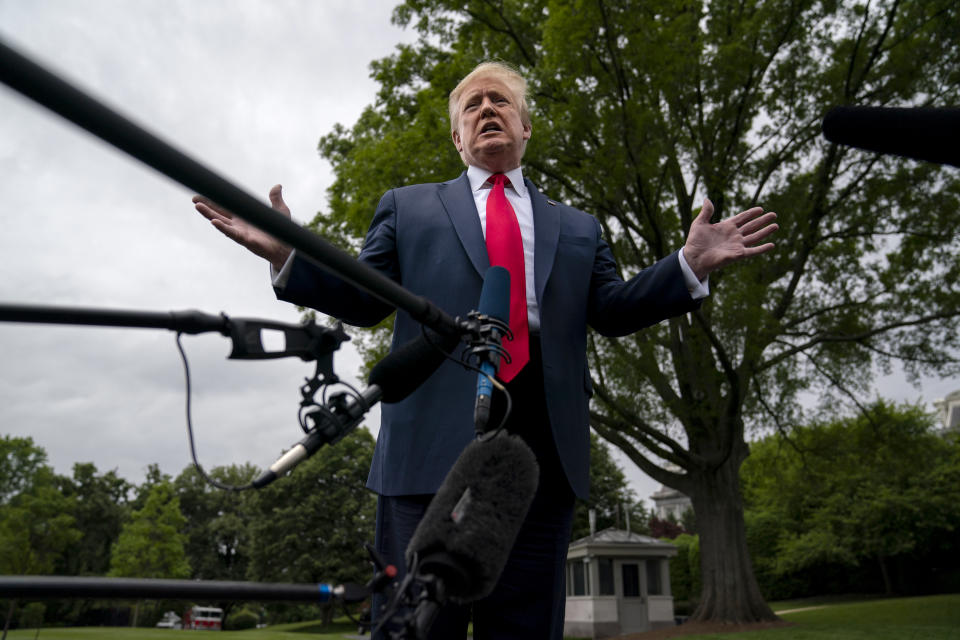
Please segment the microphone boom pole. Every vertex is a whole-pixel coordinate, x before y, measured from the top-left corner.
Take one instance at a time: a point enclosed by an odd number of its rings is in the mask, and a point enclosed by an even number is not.
[[[101,309],[48,305],[0,304],[0,321],[48,324],[62,324],[135,328],[150,328],[165,329],[192,334],[207,332],[218,332],[229,336],[229,321],[225,316],[207,314],[195,310],[174,312],[154,312],[135,310],[109,309]]]
[[[395,282],[287,218],[198,162],[0,41],[0,81],[170,178],[225,207],[241,218],[306,255],[323,268],[383,301],[407,312],[417,321],[445,335],[459,335],[458,324],[454,319],[429,301],[412,293]]]
[[[28,323],[163,329],[190,334],[217,332],[231,339],[233,347],[228,358],[243,360],[268,359],[295,356],[307,361],[317,360],[337,350],[342,342],[350,339],[339,325],[335,328],[324,327],[312,322],[304,322],[298,325],[261,319],[231,318],[225,314],[213,315],[194,310],[160,312],[114,309],[101,309],[60,306],[12,304],[0,303],[0,322],[23,322]],[[268,351],[262,341],[261,330],[270,330],[282,333],[284,337],[284,349]]]
[[[368,589],[359,585],[302,584],[160,579],[84,577],[66,576],[7,576],[0,576],[0,597],[30,599],[57,598],[109,598],[132,599],[146,598],[167,599],[209,599],[243,601],[300,601],[322,603],[336,598],[347,602],[360,602],[369,595]]]

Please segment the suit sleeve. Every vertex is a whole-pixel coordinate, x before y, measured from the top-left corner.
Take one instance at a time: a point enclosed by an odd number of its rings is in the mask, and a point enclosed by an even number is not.
[[[641,271],[635,276],[625,281],[619,276],[616,263],[608,244],[602,237],[599,223],[595,221],[597,242],[590,287],[588,310],[588,322],[596,331],[607,336],[620,336],[627,335],[671,317],[681,315],[699,308],[701,302],[692,298],[686,284],[677,254],[673,253]]]
[[[299,305],[311,308],[355,326],[374,326],[393,312],[394,307],[345,281],[298,254],[294,259],[289,278],[283,288],[274,287],[277,298]],[[381,198],[358,259],[396,282],[401,282],[396,243],[396,201],[392,189]]]

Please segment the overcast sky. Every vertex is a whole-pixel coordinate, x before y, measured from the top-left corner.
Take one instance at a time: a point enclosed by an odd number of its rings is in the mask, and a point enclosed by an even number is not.
[[[332,171],[316,152],[317,140],[339,122],[351,126],[376,93],[367,65],[415,36],[390,24],[393,0],[0,0],[0,37],[264,200],[270,185],[284,183],[286,200],[301,223],[325,206]],[[266,264],[220,236],[191,208],[191,192],[0,85],[0,188],[3,226],[0,230],[0,302],[164,311],[186,309],[298,322],[297,309],[273,297]],[[189,462],[184,416],[183,374],[172,333],[166,331],[25,325],[0,322],[0,433],[31,437],[46,450],[58,473],[69,474],[74,463],[89,461],[139,484],[150,462],[174,476]],[[226,361],[229,343],[219,335],[184,338],[194,379],[194,418],[199,454],[205,466],[250,462],[264,468],[301,436],[296,420],[300,384],[314,369],[296,359],[262,363]],[[932,401],[959,386],[951,381],[929,380],[917,391],[895,376],[880,382],[880,392],[889,398]],[[358,384],[359,359],[349,345],[336,353],[336,372]],[[646,498],[658,486],[621,458],[639,498]],[[376,433],[378,413],[370,421]]]
[[[42,1],[0,0],[0,37],[264,200],[272,184],[282,182],[295,218],[306,222],[323,205],[332,174],[315,150],[319,138],[338,122],[351,125],[376,93],[367,65],[415,36],[390,24],[392,0],[306,1],[143,0]],[[159,311],[188,309],[297,322],[300,316],[293,306],[275,301],[266,264],[218,234],[190,205],[191,192],[0,85],[0,181],[3,225],[0,235],[0,301]],[[0,424],[4,433],[29,436],[46,449],[58,473],[69,473],[74,462],[90,460],[137,483],[151,461],[174,476],[188,463],[182,370],[171,331],[69,327],[0,323]],[[230,342],[215,334],[184,338],[194,381],[194,419],[201,462],[208,466],[250,461],[263,467],[302,436],[296,421],[300,385],[314,366],[295,359],[263,363],[226,361]],[[360,361],[351,348],[336,353],[336,372],[355,381]]]

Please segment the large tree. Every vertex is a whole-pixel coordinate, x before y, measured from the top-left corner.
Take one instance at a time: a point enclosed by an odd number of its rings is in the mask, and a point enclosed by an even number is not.
[[[35,444],[31,438],[0,436],[0,574],[45,574],[54,572],[58,562],[62,562],[68,550],[82,538],[82,532],[76,528],[76,521],[73,514],[76,504],[75,499],[62,495],[58,485],[65,479],[57,477],[46,463],[46,452]],[[2,635],[5,638],[16,608],[16,598],[9,600]]]
[[[152,485],[147,494],[142,508],[133,512],[131,518],[122,528],[117,541],[112,548],[109,575],[113,577],[169,578],[189,578],[190,567],[185,551],[186,535],[182,532],[187,522],[180,510],[179,499],[169,481],[165,480]]]
[[[834,567],[846,574],[876,576],[875,583],[840,584],[859,591],[907,592],[921,588],[936,588],[936,571],[930,572],[931,556],[939,569],[958,565],[956,531],[960,526],[960,441],[955,433],[947,436],[933,432],[933,419],[919,407],[876,401],[863,413],[793,428],[787,439],[772,435],[754,444],[752,456],[743,465],[742,477],[749,521],[764,532],[763,548],[752,548],[759,570],[785,582],[798,574],[814,574],[817,593],[829,587],[823,571]],[[919,586],[916,574],[925,574]],[[792,596],[816,595],[802,592]]]
[[[73,514],[76,500],[62,494],[58,486],[58,478],[46,463],[46,452],[34,444],[33,439],[2,436],[0,440],[0,534],[0,574],[42,574],[53,573],[57,562],[61,560],[66,551],[82,537]]]
[[[691,496],[701,537],[703,592],[694,619],[748,621],[774,618],[759,593],[746,548],[738,470],[748,454],[748,429],[784,425],[799,418],[803,392],[854,399],[866,394],[873,372],[900,361],[910,374],[955,371],[960,299],[957,223],[960,219],[960,179],[938,166],[860,152],[825,142],[819,133],[822,117],[831,105],[946,105],[960,103],[960,4],[956,1],[689,1],[408,0],[396,9],[395,21],[418,29],[420,40],[371,65],[381,92],[352,128],[337,127],[319,146],[336,171],[328,210],[317,215],[315,227],[347,244],[362,237],[381,192],[404,183],[452,178],[462,168],[450,142],[444,96],[479,60],[496,56],[516,64],[532,85],[533,134],[524,161],[526,174],[550,193],[598,216],[625,277],[678,249],[703,196],[713,199],[716,220],[758,203],[781,214],[777,252],[711,275],[712,293],[700,310],[625,339],[590,338],[595,390],[591,425],[654,478]]]
[[[62,480],[61,492],[74,500],[73,514],[76,520],[76,527],[83,532],[83,537],[72,547],[70,552],[63,560],[61,569],[65,575],[103,575],[109,570],[111,547],[118,538],[123,525],[130,517],[129,497],[134,486],[117,475],[116,470],[99,473],[94,463],[76,463],[73,467],[73,476]]]
[[[38,474],[44,469],[48,469],[46,452],[34,443],[32,439],[5,435],[0,438],[0,505],[8,504],[15,496],[29,489],[36,483]]]

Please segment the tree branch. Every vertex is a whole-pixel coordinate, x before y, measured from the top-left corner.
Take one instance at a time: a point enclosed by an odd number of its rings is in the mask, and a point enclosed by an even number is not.
[[[889,323],[860,333],[847,335],[836,335],[822,334],[800,345],[796,345],[789,349],[760,364],[756,367],[756,371],[763,371],[782,362],[799,353],[805,353],[814,346],[825,343],[862,342],[871,337],[896,329],[914,326],[920,326],[938,320],[960,316],[960,310],[953,310],[945,312],[927,315],[913,320]]]

